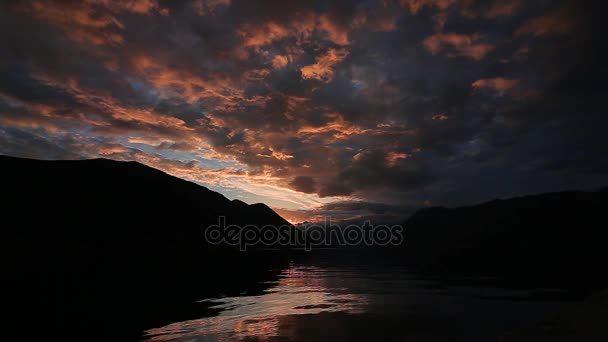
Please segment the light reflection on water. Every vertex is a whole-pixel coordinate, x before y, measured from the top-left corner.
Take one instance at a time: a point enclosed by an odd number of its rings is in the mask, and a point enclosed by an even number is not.
[[[237,339],[252,337],[276,336],[279,328],[279,316],[307,314],[314,314],[323,311],[342,311],[352,313],[364,313],[367,303],[366,296],[362,293],[349,293],[349,288],[340,286],[340,276],[344,277],[346,273],[352,277],[352,272],[340,269],[328,270],[312,266],[293,266],[282,272],[277,283],[267,290],[265,294],[258,296],[244,296],[209,299],[204,301],[214,304],[211,308],[223,310],[218,316],[174,323],[157,329],[153,329],[146,331],[150,341],[188,341],[198,336],[199,340],[213,340],[222,341],[222,335],[227,335]]]
[[[410,340],[413,329],[422,330],[421,336],[426,337],[426,329],[430,335],[441,329],[445,331],[451,329],[462,330],[466,333],[457,336],[471,340],[483,339],[499,331],[508,330],[535,315],[560,305],[557,303],[539,303],[527,305],[521,301],[499,300],[495,298],[526,298],[527,291],[460,286],[456,288],[444,286],[433,280],[421,279],[409,274],[403,269],[368,270],[364,271],[358,269],[293,265],[281,273],[278,281],[269,284],[268,288],[263,295],[216,298],[203,300],[221,311],[216,316],[174,323],[145,331],[146,341],[207,341],[270,340],[278,337],[290,340],[314,340],[329,337],[334,329],[339,339],[342,332],[355,332],[349,340],[358,339],[365,340],[358,331],[362,325],[389,331],[391,337],[396,333],[389,330],[394,328],[397,334],[403,334],[403,340]],[[505,319],[493,317],[504,312],[508,313]],[[307,339],[301,337],[307,334],[312,337]]]

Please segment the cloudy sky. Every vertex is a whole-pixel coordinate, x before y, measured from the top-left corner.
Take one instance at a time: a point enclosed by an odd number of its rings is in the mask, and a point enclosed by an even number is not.
[[[151,0],[87,0],[79,1],[2,1],[0,8],[0,154],[47,159],[78,159],[99,157],[140,162],[209,187],[233,199],[267,203],[290,220],[299,221],[329,214],[342,218],[369,216],[389,218],[402,216],[419,207],[431,205],[464,205],[499,197],[568,189],[593,189],[608,184],[606,85],[605,11],[591,1],[363,0],[359,1]]]

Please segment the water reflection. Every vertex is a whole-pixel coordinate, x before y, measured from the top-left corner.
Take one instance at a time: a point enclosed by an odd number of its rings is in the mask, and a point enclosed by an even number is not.
[[[323,311],[333,312],[338,311],[353,313],[363,313],[367,305],[367,300],[364,293],[352,293],[349,288],[340,285],[345,278],[353,278],[352,271],[340,269],[329,270],[311,266],[292,266],[281,273],[278,281],[261,296],[246,296],[219,298],[204,300],[212,305],[211,308],[222,310],[218,316],[174,323],[157,329],[148,330],[146,334],[149,341],[191,341],[194,337],[194,341],[221,341],[228,337],[232,339],[243,339],[251,337],[263,338],[278,335],[279,327],[279,317],[284,316],[307,314],[316,314]],[[350,277],[345,277],[345,273],[349,273]]]
[[[333,341],[337,340],[362,341],[373,339],[442,341],[449,340],[488,341],[504,335],[540,318],[561,305],[558,301],[538,301],[528,302],[530,291],[464,285],[450,286],[432,279],[422,279],[400,268],[330,267],[321,267],[306,265],[292,265],[281,273],[277,281],[268,284],[268,289],[261,295],[207,299],[202,301],[220,312],[216,316],[174,323],[146,331],[145,338],[149,341],[223,341],[248,340]]]

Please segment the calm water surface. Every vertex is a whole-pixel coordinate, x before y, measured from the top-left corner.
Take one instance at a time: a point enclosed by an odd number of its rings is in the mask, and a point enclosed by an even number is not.
[[[194,320],[178,322],[146,331],[145,341],[282,341],[366,341],[371,339],[409,341],[495,341],[547,318],[569,303],[562,300],[542,300],[533,296],[540,290],[507,289],[494,286],[480,286],[477,279],[461,279],[455,284],[413,275],[404,268],[395,266],[377,267],[314,265],[294,263],[280,274],[278,281],[267,283],[268,289],[261,295],[202,299],[208,306],[219,310],[219,314]]]

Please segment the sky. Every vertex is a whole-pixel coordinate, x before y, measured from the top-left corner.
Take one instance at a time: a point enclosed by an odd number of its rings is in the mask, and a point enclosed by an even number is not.
[[[0,5],[0,154],[41,159],[83,159],[100,157],[118,160],[135,160],[249,203],[265,202],[290,221],[316,220],[328,214],[337,219],[399,220],[420,207],[468,205],[487,200],[550,191],[597,188],[608,185],[607,86],[605,11],[599,1],[447,0],[319,1],[231,0],[33,1],[3,1]]]

